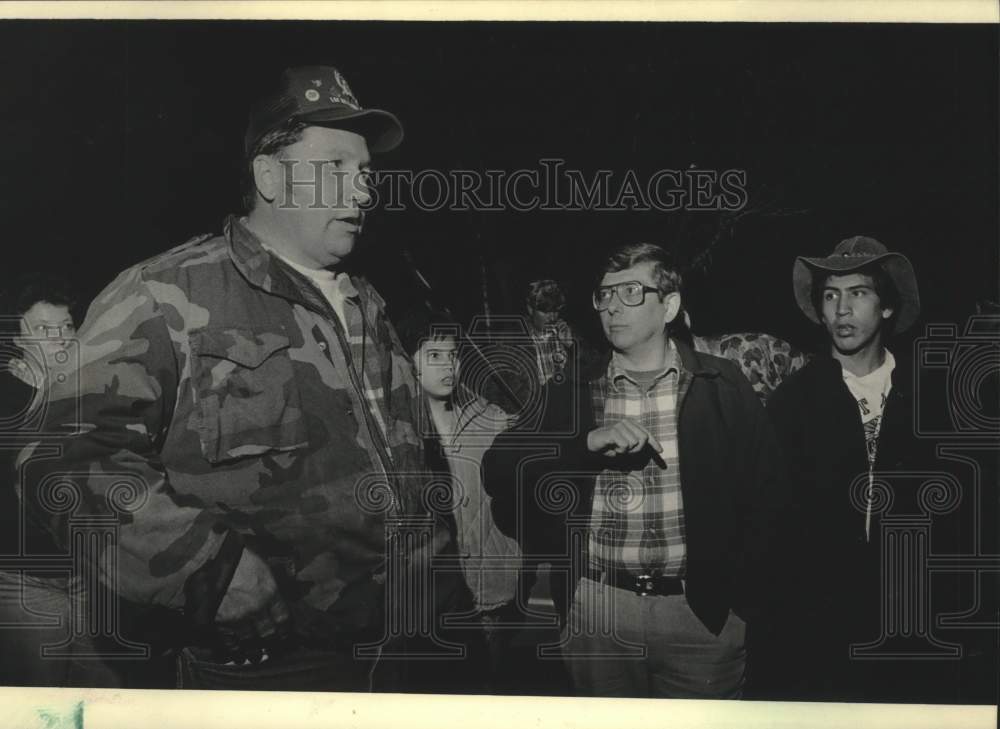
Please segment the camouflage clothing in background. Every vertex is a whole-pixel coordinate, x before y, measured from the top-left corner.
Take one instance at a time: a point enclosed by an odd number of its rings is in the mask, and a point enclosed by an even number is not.
[[[762,404],[766,405],[768,398],[783,380],[806,364],[808,357],[786,341],[767,334],[757,333],[740,333],[712,336],[693,336],[693,343],[695,350],[727,358],[737,363],[749,381]]]
[[[322,295],[310,282],[266,251],[241,221],[230,217],[221,236],[197,239],[125,271],[93,302],[81,332],[81,433],[61,441],[63,457],[45,459],[38,450],[26,466],[29,507],[65,539],[67,514],[52,515],[42,483],[47,474],[68,472],[83,494],[76,513],[107,514],[122,473],[142,484],[120,521],[117,591],[135,602],[179,608],[210,621],[245,545],[268,561],[297,622],[313,624],[321,633],[359,630],[372,622],[383,603],[387,508],[402,516],[425,513],[423,450],[411,421],[415,384],[410,367],[385,316],[383,299],[362,279],[353,278],[345,307],[347,332]],[[69,383],[55,388],[48,420],[70,427],[76,388]],[[433,544],[424,543],[423,555],[448,537],[437,528]],[[363,367],[372,386],[366,394],[359,375]],[[368,400],[374,392],[380,418],[373,417]]]

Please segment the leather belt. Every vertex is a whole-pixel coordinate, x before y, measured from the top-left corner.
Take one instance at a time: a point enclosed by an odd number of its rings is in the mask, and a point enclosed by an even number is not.
[[[588,567],[584,573],[587,577],[597,582],[601,582],[617,588],[633,591],[639,596],[658,595],[679,595],[685,592],[682,579],[678,577],[672,577],[656,574],[636,574],[617,569],[604,570]]]

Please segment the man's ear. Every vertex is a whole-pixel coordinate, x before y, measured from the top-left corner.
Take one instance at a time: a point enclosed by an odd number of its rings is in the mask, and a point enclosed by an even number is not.
[[[275,158],[270,155],[262,154],[255,157],[252,164],[254,183],[257,191],[266,201],[271,202],[277,197],[281,189],[280,166]]]
[[[675,291],[668,294],[663,299],[666,309],[664,316],[664,326],[672,323],[679,313],[681,309],[681,294]]]

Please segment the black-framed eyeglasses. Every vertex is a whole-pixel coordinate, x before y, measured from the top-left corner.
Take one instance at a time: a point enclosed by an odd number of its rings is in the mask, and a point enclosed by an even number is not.
[[[607,286],[600,286],[594,291],[592,300],[594,308],[598,311],[605,311],[609,306],[616,292],[619,299],[624,305],[632,307],[643,304],[647,293],[659,293],[659,288],[645,285],[638,281],[629,281]]]

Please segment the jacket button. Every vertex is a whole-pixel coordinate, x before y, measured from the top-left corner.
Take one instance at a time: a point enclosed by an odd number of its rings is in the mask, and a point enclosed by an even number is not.
[[[317,344],[321,350],[326,351],[327,347],[328,346],[326,342],[321,341]]]
[[[348,408],[345,410],[345,414],[348,416],[352,416],[354,411],[353,410],[352,408]]]

